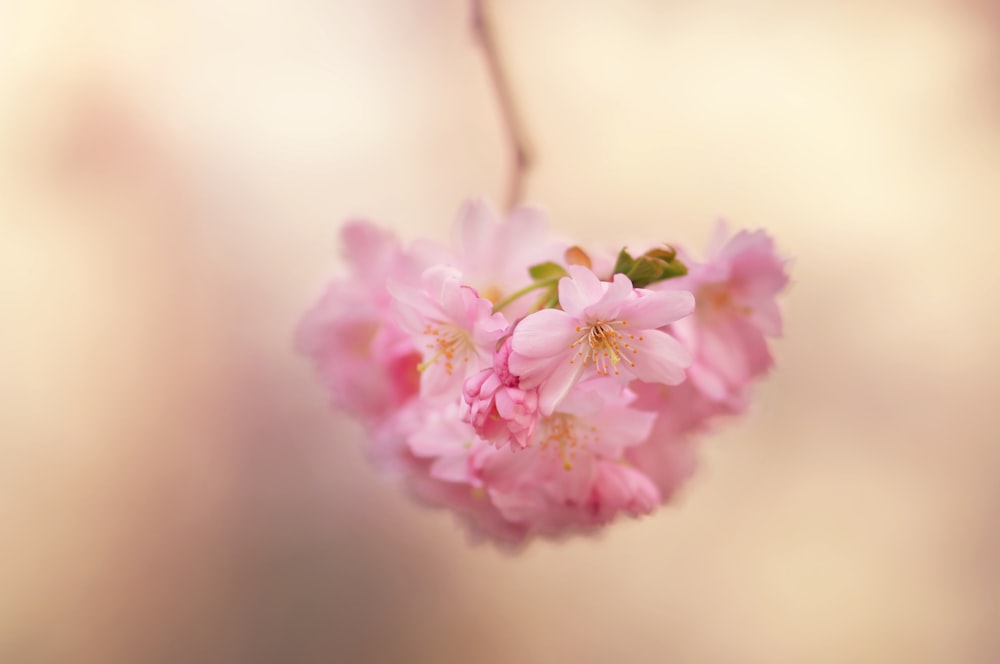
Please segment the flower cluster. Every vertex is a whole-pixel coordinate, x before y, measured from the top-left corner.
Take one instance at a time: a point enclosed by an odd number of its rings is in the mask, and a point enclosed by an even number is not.
[[[420,501],[454,510],[475,535],[514,544],[535,536],[557,537],[599,529],[622,514],[646,515],[668,500],[694,469],[694,438],[718,418],[746,410],[750,385],[773,366],[767,339],[782,333],[776,297],[788,282],[785,264],[764,232],[719,233],[703,262],[663,244],[635,257],[624,248],[617,255],[589,252],[551,237],[541,212],[520,207],[503,220],[482,201],[469,201],[459,212],[451,249],[422,241],[404,248],[394,236],[366,222],[349,222],[341,232],[349,274],[333,282],[300,324],[297,346],[314,361],[335,405],[357,416],[368,431],[372,456],[377,465],[399,474]]]

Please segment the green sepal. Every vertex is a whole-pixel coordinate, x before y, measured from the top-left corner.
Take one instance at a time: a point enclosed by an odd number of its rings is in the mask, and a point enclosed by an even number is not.
[[[631,257],[626,248],[622,248],[617,257],[615,265],[613,270],[613,274],[621,273],[626,275],[631,270],[634,264],[634,259]]]
[[[616,261],[614,272],[624,274],[630,279],[634,287],[641,288],[657,282],[687,274],[687,267],[676,258],[676,251],[667,245],[649,251],[637,258],[632,258],[624,248],[620,252]]]

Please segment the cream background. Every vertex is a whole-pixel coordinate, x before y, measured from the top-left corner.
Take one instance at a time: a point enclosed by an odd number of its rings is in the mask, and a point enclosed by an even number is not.
[[[294,322],[337,266],[336,229],[345,217],[364,214],[407,235],[444,235],[463,196],[503,192],[504,148],[481,61],[468,32],[464,3],[440,0],[139,3],[122,1],[2,0],[0,12],[0,662],[609,662],[996,662],[1000,656],[1000,476],[996,249],[1000,240],[1000,13],[988,1],[496,1],[496,24],[540,159],[527,187],[530,199],[546,207],[557,230],[596,244],[643,238],[703,244],[716,217],[770,230],[795,262],[778,370],[761,388],[754,413],[703,444],[703,467],[676,504],[641,522],[617,524],[600,539],[536,545],[517,559],[467,545],[447,515],[420,509],[367,466],[357,428],[328,411],[321,388],[289,345]]]

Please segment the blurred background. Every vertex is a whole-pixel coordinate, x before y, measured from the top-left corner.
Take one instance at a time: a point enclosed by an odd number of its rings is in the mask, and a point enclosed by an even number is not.
[[[646,520],[616,524],[600,538],[532,546],[516,558],[469,544],[448,515],[419,507],[367,465],[359,428],[327,407],[326,395],[290,342],[297,319],[338,268],[337,228],[346,216],[366,216],[404,235],[444,237],[463,197],[504,193],[508,157],[488,79],[460,0],[191,0],[143,4],[128,0],[0,0],[0,662],[11,664],[467,662],[994,663],[1000,659],[1000,370],[997,252],[1000,245],[1000,7],[990,0],[617,0],[507,0],[492,3],[497,32],[537,155],[527,197],[547,209],[557,232],[602,245],[638,237],[703,246],[719,216],[739,227],[766,227],[795,261],[777,370],[761,387],[753,414],[703,442],[701,469],[676,502]]]

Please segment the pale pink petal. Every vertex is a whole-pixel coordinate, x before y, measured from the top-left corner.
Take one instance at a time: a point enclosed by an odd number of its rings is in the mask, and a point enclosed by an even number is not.
[[[475,437],[470,427],[464,437],[458,426],[448,426],[441,423],[432,423],[422,427],[408,437],[406,441],[409,448],[416,455],[422,457],[437,457],[445,455],[452,455],[463,450],[463,443],[471,443]]]
[[[691,314],[695,307],[695,297],[688,291],[640,291],[640,296],[625,303],[622,307],[619,315],[621,319],[627,322],[626,330],[638,330],[659,328],[672,323]]]
[[[720,253],[726,244],[726,241],[729,234],[728,224],[725,219],[718,219],[708,244],[707,251],[707,256],[714,256]]]
[[[506,257],[498,253],[497,240],[500,233],[500,224],[496,212],[490,204],[481,199],[473,199],[464,204],[458,214],[454,227],[455,246],[459,253],[458,258],[463,269],[469,269],[477,273],[493,274],[497,263],[504,261]]]
[[[660,492],[645,475],[633,469],[623,465],[602,460],[598,465],[589,508],[600,524],[612,520],[619,512],[623,511],[635,516],[649,513],[660,503]]]
[[[509,324],[502,313],[490,314],[492,307],[487,300],[480,298],[476,304],[478,310],[473,331],[473,340],[478,349],[492,354],[495,350],[496,344],[509,328]]]
[[[590,378],[579,384],[577,389],[572,390],[559,404],[559,411],[583,418],[589,418],[598,415],[610,401],[621,401],[624,387],[621,382],[610,378]]]
[[[450,373],[442,361],[438,360],[428,365],[421,374],[420,383],[420,393],[423,398],[433,399],[436,404],[443,400],[447,400],[459,394],[465,375],[465,371],[455,369]],[[469,371],[478,371],[482,367],[474,366]]]
[[[501,247],[508,255],[512,255],[518,258],[525,258],[522,254],[537,252],[540,248],[544,247],[547,241],[548,225],[545,214],[540,209],[529,206],[520,206],[511,212],[500,238]],[[497,252],[498,247],[490,247],[491,251]]]
[[[753,252],[759,250],[767,250],[768,236],[762,230],[750,231],[745,229],[739,231],[732,236],[714,256],[716,260],[727,260],[746,252]]]
[[[571,363],[569,356],[563,361],[558,363],[554,371],[539,387],[539,410],[543,415],[549,416],[577,382],[583,370],[583,363],[579,361]]]
[[[684,437],[679,438],[653,439],[645,444],[629,448],[626,452],[627,457],[638,471],[649,477],[658,488],[663,499],[668,499],[693,473],[696,465],[695,442]]]
[[[473,199],[465,202],[459,212],[454,227],[454,245],[461,253],[463,258],[467,257],[477,261],[488,259],[495,253],[496,248],[494,244],[499,224],[496,213],[492,207],[482,199]]]
[[[745,385],[750,379],[749,363],[739,326],[730,320],[724,319],[711,326],[706,326],[701,330],[700,341],[699,363],[703,364],[710,368],[730,386]],[[759,333],[748,329],[750,335],[760,337]]]
[[[423,292],[406,285],[390,281],[386,286],[393,299],[391,305],[391,310],[396,321],[403,330],[413,335],[420,335],[430,320],[438,320],[441,316],[440,307],[435,305]]]
[[[648,382],[656,382],[672,385],[681,383],[684,379],[685,375],[682,369],[691,365],[691,357],[688,351],[675,339],[668,334],[658,330],[643,330],[641,342],[636,338],[635,345],[638,352],[630,356],[635,365],[630,371],[639,379]]]
[[[771,299],[756,302],[751,315],[752,320],[761,332],[766,335],[776,337],[781,336],[782,332],[782,320],[780,310],[776,301]]]
[[[550,357],[570,351],[570,345],[583,334],[576,329],[580,323],[567,313],[556,309],[543,309],[524,318],[515,328],[512,339],[512,348],[515,353],[524,357],[535,358]],[[519,373],[515,368],[515,373]]]
[[[651,432],[656,419],[656,413],[641,411],[618,404],[610,404],[599,414],[598,425],[606,437],[618,447],[636,445],[645,442]]]
[[[441,307],[446,319],[452,321],[464,329],[471,329],[471,324],[475,319],[477,314],[475,303],[479,299],[474,290],[460,284],[459,280],[455,278],[449,278],[442,284],[441,297]]]
[[[590,270],[582,266],[572,265],[567,268],[569,276],[561,279],[558,288],[560,305],[568,313],[575,318],[583,317],[585,309],[599,300],[604,293],[604,288],[596,275]]]
[[[588,321],[607,321],[620,319],[619,313],[626,300],[632,296],[634,291],[631,281],[624,274],[615,274],[613,280],[600,300],[584,309],[584,318]]]
[[[727,386],[720,375],[715,371],[714,367],[695,364],[688,369],[688,380],[709,399],[718,401],[722,401],[726,399],[728,391]]]
[[[387,274],[390,266],[390,261],[397,252],[399,247],[398,241],[392,233],[381,229],[369,222],[361,220],[346,222],[341,231],[341,240],[343,244],[343,254],[356,274]]]
[[[518,378],[519,386],[526,389],[535,388],[551,373],[556,363],[561,362],[563,358],[555,357],[532,358],[514,353],[509,357],[508,368],[512,375]]]
[[[627,486],[630,499],[624,508],[628,513],[634,516],[649,514],[661,503],[662,497],[658,489],[647,476],[633,468],[618,463],[617,470],[622,475]]]
[[[450,482],[464,482],[475,484],[474,478],[471,476],[468,457],[463,455],[452,455],[437,458],[431,466],[431,475],[439,480]]]

